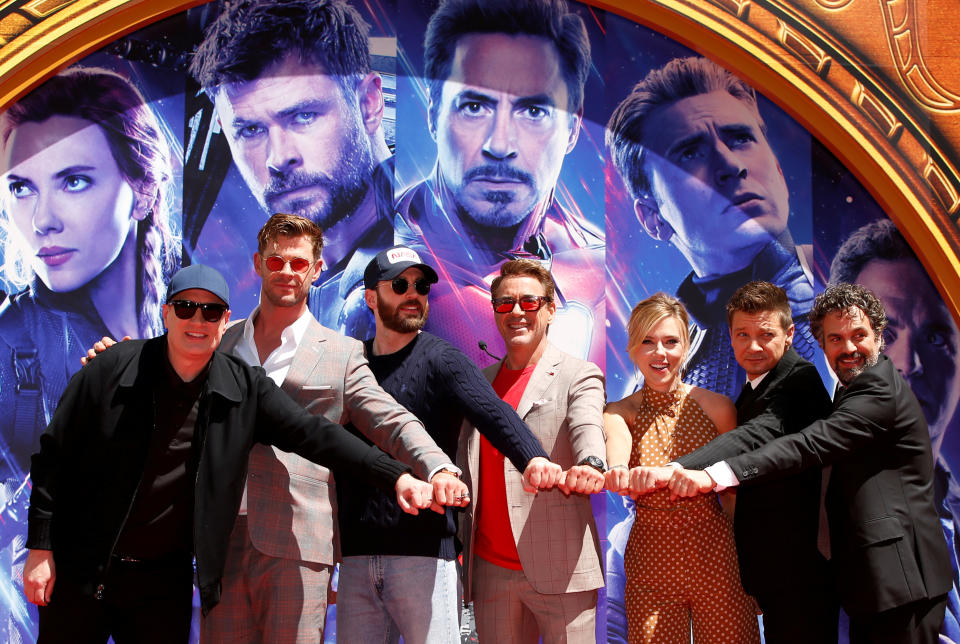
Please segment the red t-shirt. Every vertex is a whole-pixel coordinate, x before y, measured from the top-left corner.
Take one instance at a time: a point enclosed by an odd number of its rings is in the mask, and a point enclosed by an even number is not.
[[[513,570],[522,570],[509,517],[506,494],[504,472],[504,457],[485,437],[480,436],[480,464],[477,523],[474,545],[476,555],[491,563]],[[536,365],[530,365],[521,370],[512,370],[503,365],[492,384],[497,395],[516,410]]]

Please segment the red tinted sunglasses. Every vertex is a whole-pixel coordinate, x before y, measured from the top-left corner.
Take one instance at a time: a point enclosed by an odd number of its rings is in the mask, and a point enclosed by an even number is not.
[[[284,266],[289,263],[292,270],[297,273],[301,273],[306,271],[311,266],[312,262],[304,258],[298,257],[288,260],[278,255],[265,258],[264,262],[268,270],[272,272],[277,272],[283,270]]]
[[[491,301],[495,312],[501,314],[509,313],[513,311],[518,301],[522,312],[534,312],[539,310],[544,304],[552,301],[552,298],[548,296],[524,295],[518,300],[512,297],[493,298]]]
[[[172,300],[167,304],[173,306],[175,315],[180,319],[187,320],[193,318],[197,310],[200,309],[203,319],[207,322],[214,323],[219,322],[223,315],[228,309],[227,305],[216,303],[200,303],[188,300]]]

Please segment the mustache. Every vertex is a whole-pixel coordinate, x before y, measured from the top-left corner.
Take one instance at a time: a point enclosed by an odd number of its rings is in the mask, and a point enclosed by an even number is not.
[[[505,163],[492,163],[475,167],[466,172],[464,179],[465,182],[477,179],[508,179],[520,182],[533,187],[534,181],[532,175]]]
[[[338,185],[331,177],[322,172],[311,173],[301,170],[297,170],[286,173],[274,175],[263,191],[265,203],[271,204],[289,191],[307,187],[321,187],[329,190]]]
[[[860,359],[867,360],[868,356],[860,352],[850,352],[852,353],[842,354],[838,358],[838,360],[855,359]]]

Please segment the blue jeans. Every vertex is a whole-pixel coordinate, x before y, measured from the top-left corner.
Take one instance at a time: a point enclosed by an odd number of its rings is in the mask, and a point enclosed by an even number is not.
[[[402,634],[405,644],[458,644],[460,608],[462,593],[456,562],[430,557],[374,555],[345,557],[341,565],[337,598],[338,641],[393,644]]]

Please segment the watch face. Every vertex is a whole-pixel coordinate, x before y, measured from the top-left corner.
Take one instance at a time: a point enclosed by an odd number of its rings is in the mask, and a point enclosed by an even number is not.
[[[579,464],[589,466],[594,468],[603,473],[605,470],[602,460],[596,456],[588,456],[583,459]]]

